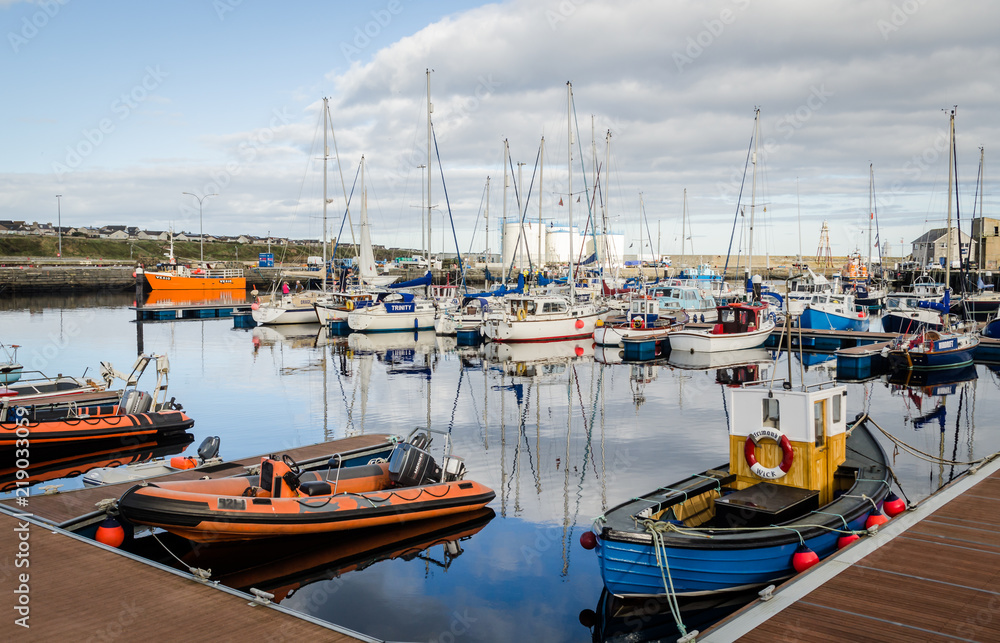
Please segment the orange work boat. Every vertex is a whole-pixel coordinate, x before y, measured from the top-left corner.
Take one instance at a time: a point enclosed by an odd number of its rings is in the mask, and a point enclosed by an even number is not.
[[[136,278],[142,280],[145,287],[151,290],[178,290],[185,291],[226,290],[241,289],[245,290],[246,282],[242,269],[219,269],[203,268],[191,269],[185,266],[176,264],[163,265],[161,270],[146,270],[140,267],[136,269]]]
[[[262,458],[259,475],[136,485],[128,490],[117,503],[120,516],[133,524],[159,527],[184,538],[201,542],[214,542],[340,531],[394,524],[473,511],[486,506],[495,496],[494,491],[476,482],[464,481],[465,468],[460,458],[447,456],[442,467],[438,467],[428,452],[410,443],[401,443],[395,447],[387,463],[340,467],[340,456],[331,457],[327,470],[303,473],[289,456]]]

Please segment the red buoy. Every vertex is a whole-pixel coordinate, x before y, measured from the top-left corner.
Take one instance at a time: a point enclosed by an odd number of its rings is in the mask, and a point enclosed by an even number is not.
[[[575,323],[575,327],[578,329],[582,329],[585,325],[582,319],[577,319]]]
[[[108,516],[101,524],[98,528],[94,539],[102,543],[115,548],[119,547],[124,542],[125,536],[125,531],[121,524],[114,518]]]
[[[865,525],[866,529],[870,529],[871,527],[880,525],[884,524],[888,522],[889,518],[880,512],[876,512],[871,514],[867,519]]]
[[[594,549],[597,545],[597,536],[591,531],[587,531],[580,535],[580,542],[581,546],[588,550]]]
[[[838,550],[843,548],[847,546],[860,539],[860,537],[856,534],[847,534],[839,537],[837,541],[837,546]]]
[[[883,509],[887,515],[891,518],[903,513],[906,509],[906,503],[895,494],[890,492],[883,504]]]
[[[801,543],[793,555],[792,560],[792,564],[796,572],[800,573],[810,568],[819,562],[819,558],[817,554],[805,545]]]
[[[577,357],[583,356],[584,352],[584,348],[581,346],[576,346],[575,349],[575,353]]]

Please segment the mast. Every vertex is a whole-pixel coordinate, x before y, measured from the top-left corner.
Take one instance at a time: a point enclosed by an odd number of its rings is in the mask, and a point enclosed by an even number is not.
[[[872,229],[874,216],[873,205],[874,180],[873,169],[873,164],[870,162],[870,181],[869,204],[869,217],[868,240],[867,273],[870,280],[872,276],[871,268],[872,240]]]
[[[503,201],[501,231],[501,269],[503,277],[502,283],[506,285],[507,271],[505,264],[506,258],[506,249],[507,203],[507,189],[509,185],[508,171],[509,155],[509,144],[507,138],[504,141],[504,170]],[[512,253],[512,262],[513,260],[513,251]]]
[[[568,158],[568,209],[569,263],[568,261],[569,272],[568,277],[570,289],[570,297],[571,301],[575,301],[575,282],[573,258],[573,241],[572,208],[573,201],[572,196],[573,192],[572,185],[572,145],[573,141],[572,128],[572,86],[570,81],[567,81],[567,128],[568,134],[567,138]]]
[[[426,72],[427,96],[427,242],[426,251],[427,269],[431,271],[431,214],[432,210],[431,201],[432,172],[431,155],[432,131],[432,124],[431,117],[433,110],[433,106],[431,102],[430,87],[430,76],[431,70],[427,67]]]
[[[606,133],[606,156],[604,168],[604,186],[602,198],[602,226],[600,247],[604,249],[604,257],[600,264],[603,272],[605,262],[611,274],[611,260],[612,256],[611,249],[609,245],[608,226],[607,203],[609,196],[608,188],[610,163],[610,151],[611,131],[609,128]],[[597,245],[595,242],[595,253],[597,250]]]
[[[543,190],[544,156],[544,135],[541,139],[540,159],[539,180],[539,193],[538,232],[538,250],[537,259],[539,266],[539,270],[542,270],[545,263],[545,259],[542,255],[542,246],[543,224],[542,220]]]
[[[753,268],[752,264],[753,260],[753,241],[755,210],[756,179],[759,136],[759,108],[755,108],[754,143],[754,149],[752,158],[753,170],[752,179],[751,202],[749,228],[748,255],[748,265],[747,263],[748,276],[752,278]]]
[[[949,168],[948,181],[948,196],[946,234],[946,257],[945,286],[946,292],[950,287],[950,274],[952,239],[951,225],[952,215],[952,197],[954,177],[955,137],[954,122],[956,107],[950,110],[948,170]],[[948,325],[948,315],[946,310],[942,316],[946,330]]]
[[[685,187],[683,193],[682,218],[682,243],[681,254],[685,255],[685,247],[688,237],[685,227],[687,220],[687,192]],[[693,243],[693,239],[691,239],[691,254],[694,255]],[[689,222],[686,226],[690,227]]]
[[[327,166],[329,155],[329,148],[327,138],[328,134],[329,118],[328,98],[323,97],[324,121],[324,144],[323,167],[323,215],[322,248],[323,267],[322,274],[322,289],[325,293],[327,289],[327,184],[328,179],[327,174]]]
[[[491,256],[490,257],[489,216],[490,192],[490,178],[488,175],[486,185],[486,201],[485,218],[486,240],[486,250],[485,263],[487,271]]]
[[[796,184],[797,208],[798,229],[799,241],[799,249],[798,260],[800,264],[803,263],[802,244],[801,221],[800,201],[799,194],[799,182],[797,177]]]

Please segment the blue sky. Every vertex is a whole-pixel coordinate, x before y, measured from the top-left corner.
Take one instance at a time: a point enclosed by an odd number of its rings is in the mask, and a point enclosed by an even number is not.
[[[487,175],[491,177],[491,242],[502,205],[502,141],[509,138],[513,163],[524,162],[525,184],[531,179],[541,135],[546,137],[543,218],[565,224],[567,211],[557,205],[566,181],[566,80],[573,81],[580,144],[589,168],[593,130],[599,163],[604,164],[606,131],[612,130],[607,204],[612,226],[638,244],[640,191],[651,231],[662,253],[679,253],[682,193],[687,188],[695,253],[725,253],[756,106],[761,108],[760,182],[755,250],[792,255],[799,249],[797,189],[801,206],[803,255],[814,255],[823,219],[830,222],[834,254],[866,249],[869,162],[874,166],[882,238],[897,246],[943,224],[946,206],[946,109],[956,104],[962,217],[971,215],[980,145],[986,149],[985,215],[998,216],[988,168],[996,145],[1000,52],[994,33],[1000,7],[984,0],[960,3],[839,0],[826,3],[739,0],[679,1],[511,0],[503,3],[390,1],[358,3],[213,0],[150,3],[0,0],[0,24],[6,39],[0,57],[7,97],[0,105],[0,219],[56,221],[56,194],[61,194],[64,225],[119,224],[198,231],[196,202],[181,192],[220,193],[204,203],[205,232],[321,236],[320,98],[330,96],[333,125],[348,190],[362,153],[366,155],[373,242],[395,247],[420,245],[421,164],[426,156],[425,69],[430,67],[435,126],[461,251],[484,247],[482,200]],[[453,249],[440,180],[435,178],[433,249]],[[339,168],[330,165],[330,224],[335,234],[345,205]],[[537,218],[537,187],[527,210]],[[579,170],[574,177],[574,193],[585,185]],[[574,209],[574,223],[582,222],[583,206]]]

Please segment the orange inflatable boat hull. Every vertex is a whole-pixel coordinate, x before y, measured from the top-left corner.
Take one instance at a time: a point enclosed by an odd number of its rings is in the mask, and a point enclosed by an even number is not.
[[[258,476],[170,482],[133,486],[118,501],[119,515],[134,524],[158,527],[185,538],[200,542],[215,542],[341,531],[403,523],[407,521],[441,517],[483,508],[496,496],[492,490],[476,482],[460,480],[394,488],[389,476],[387,463],[344,467],[339,471],[306,472],[297,477],[265,476],[263,489]],[[295,479],[294,487],[284,483],[284,479]]]
[[[164,411],[125,415],[107,414],[92,415],[78,418],[19,423],[15,422],[0,422],[0,448],[11,448],[18,444],[18,440],[29,440],[30,445],[49,444],[158,434],[163,435],[186,431],[193,426],[195,421],[179,410]]]

